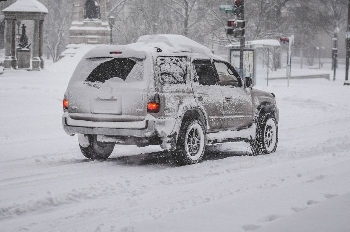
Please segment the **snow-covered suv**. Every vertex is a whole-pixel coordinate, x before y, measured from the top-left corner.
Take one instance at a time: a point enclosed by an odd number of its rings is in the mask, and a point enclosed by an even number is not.
[[[274,95],[252,88],[251,78],[246,78],[244,83],[234,68],[221,57],[213,55],[209,49],[185,37],[178,35],[151,35],[140,37],[136,43],[125,45],[108,45],[96,47],[86,54],[79,63],[69,83],[63,102],[64,111],[63,118],[63,127],[68,135],[78,134],[79,145],[84,156],[91,159],[105,159],[110,156],[116,144],[137,145],[137,146],[160,145],[162,149],[170,151],[175,161],[180,165],[198,163],[203,157],[206,145],[231,141],[243,141],[250,142],[254,154],[272,153],[276,150],[278,139],[278,111]]]

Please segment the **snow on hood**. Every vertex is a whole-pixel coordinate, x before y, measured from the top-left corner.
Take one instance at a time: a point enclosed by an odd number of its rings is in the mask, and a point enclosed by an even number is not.
[[[142,44],[150,46],[157,47],[161,48],[163,50],[167,50],[170,52],[189,52],[203,54],[210,56],[212,55],[212,51],[208,48],[186,37],[181,35],[169,34],[159,34],[157,35],[145,35],[140,37],[136,42],[136,44]]]
[[[4,8],[3,12],[27,12],[44,13],[48,13],[48,9],[41,3],[36,0],[17,0],[16,2],[5,9]]]

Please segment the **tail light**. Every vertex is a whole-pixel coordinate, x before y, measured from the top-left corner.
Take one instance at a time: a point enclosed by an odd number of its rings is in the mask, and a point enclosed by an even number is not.
[[[69,104],[69,103],[68,99],[63,99],[63,108],[64,110],[68,110]]]
[[[154,99],[149,100],[148,104],[147,105],[147,112],[150,113],[158,113],[160,110],[160,98],[158,94],[154,94],[156,95],[152,98]]]

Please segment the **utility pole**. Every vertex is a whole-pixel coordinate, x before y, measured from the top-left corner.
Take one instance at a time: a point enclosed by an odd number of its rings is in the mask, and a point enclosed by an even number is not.
[[[347,24],[346,41],[346,72],[344,85],[350,85],[349,78],[349,68],[350,50],[350,0],[348,0],[348,19]]]
[[[243,68],[244,70],[244,57],[245,39],[245,32],[244,30],[240,39],[240,75],[245,81],[244,73]],[[245,11],[244,7],[245,5],[245,1],[243,0],[241,0],[242,10],[240,16],[240,20],[244,21],[245,19]]]

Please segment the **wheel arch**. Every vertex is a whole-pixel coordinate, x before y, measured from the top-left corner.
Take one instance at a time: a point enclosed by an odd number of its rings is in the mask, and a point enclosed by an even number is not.
[[[184,108],[180,111],[178,116],[177,119],[175,133],[176,131],[176,141],[177,141],[180,130],[184,123],[185,122],[189,120],[199,120],[203,123],[205,131],[205,134],[208,128],[208,123],[207,116],[204,110],[199,107],[188,107]]]
[[[274,114],[273,115],[278,123],[279,119],[279,113],[277,108],[276,105],[273,104],[269,102],[262,102],[256,109],[254,119],[255,123],[256,122],[260,115],[268,113]]]
[[[193,108],[195,109],[191,109],[185,112],[184,116],[183,114],[181,125],[182,125],[184,121],[193,119],[196,120],[200,120],[205,126],[205,130],[207,127],[207,118],[203,111],[202,110],[198,108]]]

